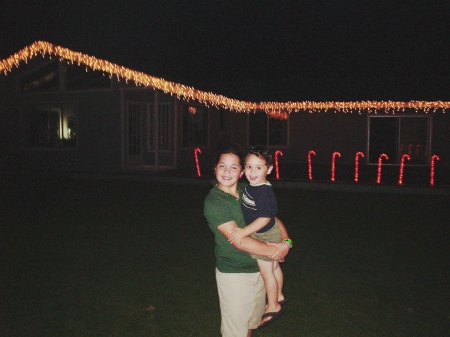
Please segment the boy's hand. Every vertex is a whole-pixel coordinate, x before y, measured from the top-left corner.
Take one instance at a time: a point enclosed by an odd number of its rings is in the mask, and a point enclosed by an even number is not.
[[[228,240],[231,244],[236,243],[241,246],[241,242],[242,238],[246,236],[244,233],[244,230],[240,228],[234,228],[233,230],[232,228],[232,233],[228,236]]]

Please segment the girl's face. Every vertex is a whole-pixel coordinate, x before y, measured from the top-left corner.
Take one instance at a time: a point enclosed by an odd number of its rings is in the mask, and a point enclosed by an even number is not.
[[[239,158],[237,155],[229,153],[225,154],[222,154],[216,166],[215,172],[215,176],[219,186],[225,188],[230,188],[236,186],[238,182],[239,178],[241,178],[243,174],[242,169]]]
[[[267,182],[266,176],[272,171],[272,166],[268,167],[266,161],[253,154],[249,154],[245,160],[245,164],[244,169],[245,175],[250,184],[255,185]]]

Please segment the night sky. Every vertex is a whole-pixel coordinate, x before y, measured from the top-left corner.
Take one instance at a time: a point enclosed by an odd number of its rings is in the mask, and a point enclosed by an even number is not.
[[[326,0],[256,1],[220,1],[130,0],[126,1],[86,0],[43,1],[7,0],[2,3],[0,15],[0,60],[39,39],[116,63],[148,74],[238,99],[257,101],[345,100],[450,100],[450,1],[385,1]]]

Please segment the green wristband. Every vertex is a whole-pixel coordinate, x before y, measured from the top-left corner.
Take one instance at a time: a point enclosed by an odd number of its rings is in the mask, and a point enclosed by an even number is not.
[[[292,248],[292,244],[293,246],[292,241],[292,240],[288,238],[284,239],[281,241],[287,243],[290,247],[291,248]]]

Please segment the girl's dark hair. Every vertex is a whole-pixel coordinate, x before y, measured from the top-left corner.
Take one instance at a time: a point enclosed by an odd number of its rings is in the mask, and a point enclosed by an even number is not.
[[[264,147],[262,146],[257,146],[253,147],[248,151],[246,156],[252,154],[266,161],[267,168],[273,165],[273,158],[271,152]]]
[[[243,168],[244,164],[244,152],[243,148],[239,145],[235,143],[227,143],[229,144],[222,145],[217,151],[214,163],[213,168],[215,168],[220,159],[220,157],[224,154],[233,154],[239,157],[239,163]]]

